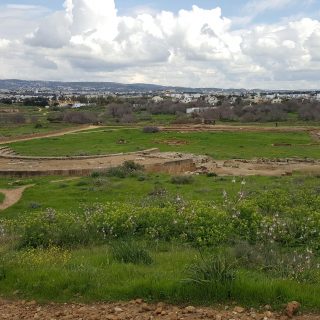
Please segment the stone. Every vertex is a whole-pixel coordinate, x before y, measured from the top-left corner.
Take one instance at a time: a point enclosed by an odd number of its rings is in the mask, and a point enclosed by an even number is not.
[[[140,304],[144,303],[143,302],[143,300],[141,299],[137,299],[136,298],[135,303]]]
[[[239,313],[244,313],[245,311],[245,309],[239,306],[237,306],[234,308],[234,312]]]
[[[187,313],[195,313],[196,312],[196,308],[192,306],[189,306],[185,308],[185,311],[187,311]]]
[[[164,310],[160,307],[158,307],[157,309],[156,307],[155,314],[162,314],[160,313]]]
[[[152,307],[145,303],[144,302],[141,306],[141,311],[151,311],[154,309]]]
[[[299,310],[301,306],[299,302],[295,301],[291,301],[293,302],[289,302],[286,307],[285,312],[288,317],[291,318],[295,315],[296,315]]]
[[[115,313],[119,313],[124,312],[122,311],[124,310],[119,307],[115,307],[114,310]]]
[[[270,311],[266,311],[265,314],[266,317],[271,318],[273,315],[274,314]]]

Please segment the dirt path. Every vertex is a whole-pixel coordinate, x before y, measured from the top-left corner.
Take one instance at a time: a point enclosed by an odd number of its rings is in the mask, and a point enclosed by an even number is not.
[[[246,310],[238,306],[229,307],[219,309],[207,308],[196,308],[192,306],[182,307],[167,305],[163,303],[153,304],[145,304],[142,300],[138,299],[128,303],[96,304],[89,305],[77,304],[66,304],[60,305],[56,304],[44,305],[39,305],[34,301],[29,302],[23,301],[11,302],[0,299],[0,319],[20,320],[21,319],[37,319],[41,320],[66,319],[73,320],[77,319],[90,320],[98,320],[102,319],[109,320],[123,320],[127,319],[146,320],[156,319],[169,320],[195,320],[201,319],[224,320],[255,320],[259,319],[274,320],[285,320],[289,319],[286,315],[264,310],[265,311]],[[320,315],[313,314],[297,315],[292,319],[299,320],[319,320]]]
[[[0,211],[4,210],[12,206],[18,202],[20,200],[22,196],[24,191],[28,188],[34,186],[32,185],[28,185],[19,188],[13,189],[0,189],[0,193],[1,193],[5,195],[5,198],[2,204],[0,204]]]
[[[89,125],[87,126],[83,126],[76,128],[70,129],[66,129],[54,132],[42,134],[25,135],[25,136],[18,137],[5,139],[1,139],[0,141],[0,145],[3,145],[16,142],[25,141],[44,138],[56,137],[79,132],[88,130],[101,128],[101,126]]]
[[[281,133],[290,132],[315,132],[319,131],[319,127],[297,126],[282,126],[277,127],[257,126],[251,125],[253,126],[246,125],[242,126],[222,125],[173,125],[169,126],[165,126],[159,127],[162,131],[167,132],[277,132]]]

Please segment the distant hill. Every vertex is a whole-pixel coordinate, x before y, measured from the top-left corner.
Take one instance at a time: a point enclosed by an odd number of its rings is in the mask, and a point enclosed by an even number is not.
[[[0,89],[5,90],[31,90],[43,88],[46,88],[54,90],[65,90],[69,89],[77,91],[99,91],[122,92],[134,91],[143,92],[153,91],[152,92],[167,90],[174,90],[178,92],[193,92],[217,90],[223,90],[218,88],[207,89],[197,88],[179,87],[165,86],[150,84],[143,84],[139,83],[135,84],[125,84],[113,82],[71,82],[49,81],[31,81],[12,79],[8,79],[4,80],[0,80]]]

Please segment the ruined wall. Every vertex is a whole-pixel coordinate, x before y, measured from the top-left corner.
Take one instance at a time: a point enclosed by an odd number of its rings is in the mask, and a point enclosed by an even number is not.
[[[184,159],[180,160],[176,160],[168,161],[164,163],[159,163],[145,166],[146,171],[149,172],[161,172],[171,174],[181,174],[187,172],[192,172],[196,170],[196,166],[192,159]]]

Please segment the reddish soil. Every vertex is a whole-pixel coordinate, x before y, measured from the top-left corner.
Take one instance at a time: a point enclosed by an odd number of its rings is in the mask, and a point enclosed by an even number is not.
[[[3,300],[0,301],[0,319],[20,320],[25,319],[54,320],[62,319],[67,320],[100,320],[104,319],[109,320],[126,320],[124,319],[155,320],[159,319],[168,320],[191,320],[202,319],[225,320],[284,320],[289,319],[286,315],[269,311],[264,311],[246,310],[238,306],[221,308],[220,310],[217,308],[196,308],[191,306],[185,307],[172,306],[161,303],[157,304],[147,304],[138,299],[128,303],[98,304],[87,305],[79,304],[61,304],[39,305],[34,301],[29,302],[23,301],[12,302]],[[320,315],[311,314],[293,316],[295,320],[320,320]]]

